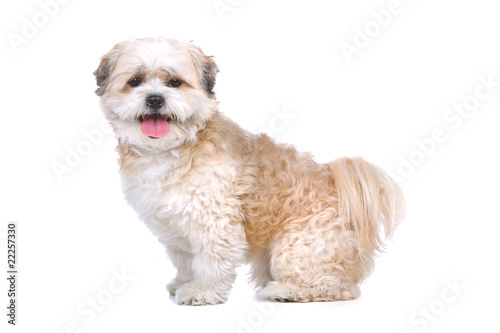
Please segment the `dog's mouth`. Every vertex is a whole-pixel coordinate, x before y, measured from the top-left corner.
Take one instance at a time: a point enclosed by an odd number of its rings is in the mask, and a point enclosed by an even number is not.
[[[141,130],[143,134],[151,138],[157,139],[168,135],[170,128],[169,122],[173,120],[169,116],[157,113],[151,114],[142,114],[138,119],[141,123]]]

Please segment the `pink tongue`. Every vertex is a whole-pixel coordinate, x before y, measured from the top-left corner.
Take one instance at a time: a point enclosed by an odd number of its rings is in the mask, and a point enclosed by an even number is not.
[[[165,118],[157,118],[145,116],[142,118],[144,119],[141,125],[141,129],[144,135],[151,137],[159,138],[168,135],[169,131],[169,124]]]

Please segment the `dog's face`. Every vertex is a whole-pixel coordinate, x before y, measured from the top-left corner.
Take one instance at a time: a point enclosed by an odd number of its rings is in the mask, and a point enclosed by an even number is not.
[[[165,39],[146,38],[125,41],[116,45],[112,50],[102,57],[99,67],[95,72],[98,88],[95,93],[101,97],[101,105],[119,140],[144,148],[163,149],[172,148],[192,139],[218,106],[213,91],[217,71],[217,67],[211,58],[207,56],[197,47],[188,43]]]

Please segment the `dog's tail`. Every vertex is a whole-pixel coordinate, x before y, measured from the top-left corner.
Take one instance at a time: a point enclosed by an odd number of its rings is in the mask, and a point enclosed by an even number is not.
[[[390,176],[381,169],[365,161],[359,157],[353,158],[340,158],[328,164],[333,176],[334,182],[339,198],[339,213],[341,218],[348,222],[356,235],[361,259],[367,263],[371,262],[374,253],[384,251],[384,243],[381,235],[383,226],[386,239],[390,237],[402,219],[405,212],[405,204],[401,188],[393,180]]]

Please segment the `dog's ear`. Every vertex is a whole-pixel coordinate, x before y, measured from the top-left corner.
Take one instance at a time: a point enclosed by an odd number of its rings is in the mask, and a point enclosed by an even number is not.
[[[105,89],[106,86],[109,80],[109,77],[111,70],[110,58],[104,57],[102,58],[101,59],[100,64],[96,71],[93,73],[96,79],[96,82],[98,87],[95,92],[98,96],[100,96],[104,93]]]
[[[216,80],[216,76],[218,72],[218,67],[213,59],[213,57],[205,55],[200,48],[192,44],[189,44],[188,51],[190,54],[197,70],[201,85],[209,96],[214,96],[215,94],[213,90],[215,85]]]
[[[110,75],[114,68],[119,54],[120,44],[118,44],[113,47],[114,48],[102,57],[99,65],[96,71],[93,73],[96,79],[96,82],[98,87],[95,93],[99,96],[103,95],[106,89],[107,84],[109,83]]]

